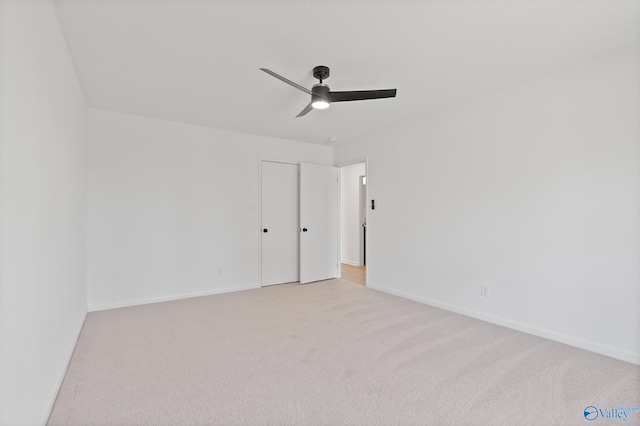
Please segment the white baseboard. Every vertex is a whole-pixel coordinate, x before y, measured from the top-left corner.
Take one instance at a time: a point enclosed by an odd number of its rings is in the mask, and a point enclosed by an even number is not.
[[[358,262],[351,261],[349,260],[343,260],[345,259],[341,260],[341,263],[347,264],[349,265],[356,266],[358,267],[362,265]]]
[[[260,288],[260,285],[252,285],[248,286],[234,287],[197,292],[152,298],[149,298],[130,300],[120,302],[92,305],[89,306],[89,312],[93,312],[112,309],[135,306],[147,304],[171,301],[189,298],[213,295]]]
[[[55,385],[55,391],[51,397],[48,405],[47,416],[42,425],[46,425],[47,422],[52,410],[63,382],[78,341],[85,322],[88,313],[85,313],[79,327],[76,331],[75,336],[74,343],[68,352],[64,365],[64,367],[58,376]]]
[[[491,315],[454,305],[396,290],[374,284],[368,283],[367,287],[383,292],[453,312],[488,322],[526,333],[558,342],[600,354],[631,363],[640,365],[640,353],[633,352],[624,350],[556,332],[549,330],[540,328],[523,323]]]

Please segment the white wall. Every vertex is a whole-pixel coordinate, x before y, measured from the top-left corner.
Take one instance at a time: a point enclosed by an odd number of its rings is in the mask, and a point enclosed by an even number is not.
[[[640,163],[639,50],[637,45],[624,50],[414,120],[401,127],[335,148],[335,164],[368,155],[368,191],[381,207],[369,214],[368,276],[370,286],[640,364]],[[490,297],[480,297],[480,283],[490,285]]]
[[[51,1],[5,1],[0,3],[0,425],[39,425],[46,421],[64,374],[86,314],[86,257],[87,107]]]
[[[360,266],[361,233],[360,206],[360,176],[365,175],[366,171],[365,163],[357,163],[340,168],[341,179],[341,261],[348,264]]]
[[[332,164],[332,148],[134,116],[89,109],[89,309],[94,310],[201,294],[209,294],[258,287],[260,282],[259,269],[260,213],[259,204],[259,158]]]

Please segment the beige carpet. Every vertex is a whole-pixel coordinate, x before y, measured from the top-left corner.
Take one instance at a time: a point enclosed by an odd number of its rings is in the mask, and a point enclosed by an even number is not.
[[[49,421],[49,425],[342,425],[543,425],[640,424],[640,412],[630,412],[626,421],[597,418],[593,423],[583,417],[586,406],[599,408],[640,407],[640,367],[379,292],[340,279],[306,285],[290,284],[234,293],[99,312],[89,314]]]

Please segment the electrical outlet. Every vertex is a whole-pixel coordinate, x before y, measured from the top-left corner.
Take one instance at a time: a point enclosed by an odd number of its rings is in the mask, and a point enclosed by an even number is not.
[[[484,297],[488,297],[489,295],[489,285],[487,284],[481,284],[480,295]]]
[[[218,268],[217,271],[217,276],[222,276],[223,272],[223,268]]]

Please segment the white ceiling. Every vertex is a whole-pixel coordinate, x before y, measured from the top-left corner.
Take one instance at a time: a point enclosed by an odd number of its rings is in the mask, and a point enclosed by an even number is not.
[[[55,0],[58,15],[90,107],[325,145],[331,136],[340,143],[369,134],[470,97],[507,86],[624,46],[640,40],[640,0],[429,0],[415,1],[387,0],[244,0]],[[309,96],[258,70],[264,66],[308,88],[317,82],[310,72],[317,64],[331,67],[331,76],[326,82],[334,90],[398,89],[397,98],[335,104],[325,111],[312,111],[303,118],[293,118],[309,103]]]

